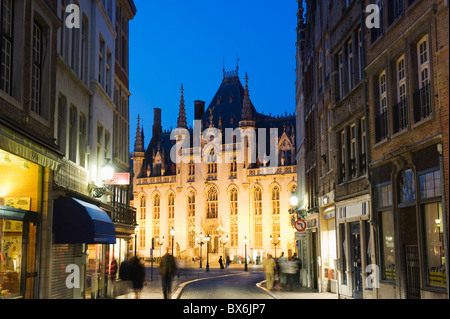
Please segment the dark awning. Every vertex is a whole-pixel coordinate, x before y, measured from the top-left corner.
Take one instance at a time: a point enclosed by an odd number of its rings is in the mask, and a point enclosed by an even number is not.
[[[115,228],[113,223],[106,212],[96,206],[74,198],[62,197],[54,201],[53,226],[53,230],[55,237],[55,244],[116,244]]]

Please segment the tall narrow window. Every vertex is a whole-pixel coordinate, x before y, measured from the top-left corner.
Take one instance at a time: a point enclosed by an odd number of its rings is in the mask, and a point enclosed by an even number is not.
[[[340,182],[342,182],[345,180],[346,170],[346,149],[345,134],[345,130],[342,130],[339,135],[340,145],[340,160],[339,164],[340,168],[339,174],[340,178]]]
[[[59,146],[60,151],[64,153],[65,155],[66,151],[66,137],[67,133],[66,130],[67,128],[66,117],[67,101],[65,96],[60,95],[58,98],[58,129],[57,142]]]
[[[358,81],[360,81],[363,79],[364,75],[364,63],[363,65],[364,58],[363,53],[364,55],[363,46],[363,35],[360,27],[357,31],[358,49]]]
[[[175,207],[175,198],[174,194],[170,193],[168,197],[168,218],[170,219],[174,219]]]
[[[87,83],[88,69],[88,51],[89,53],[88,46],[88,20],[84,15],[82,20],[81,41],[81,61],[80,72],[81,70],[80,76],[81,80],[85,83]]]
[[[72,105],[71,104],[69,115],[69,142],[70,140],[69,147],[69,160],[75,163],[76,162],[77,144],[77,112],[76,108]]]
[[[353,87],[353,67],[354,69],[353,62],[353,44],[351,39],[347,44],[347,58],[348,78],[348,88],[350,91]]]
[[[330,58],[331,60],[330,53],[330,42],[328,34],[325,39],[325,79],[325,83],[329,80],[330,74],[330,63],[331,65]]]
[[[338,58],[339,78],[339,99],[341,99],[344,95],[344,62],[343,53],[341,50],[338,54]]]
[[[431,104],[431,96],[430,73],[430,66],[429,45],[428,36],[426,36],[421,39],[417,45],[418,67],[418,73],[419,77],[418,80],[419,88],[414,94],[414,117],[416,122],[428,117],[432,113]]]
[[[84,168],[86,168],[86,143],[87,133],[86,128],[87,130],[86,121],[86,116],[82,113],[80,113],[79,120],[79,165]]]
[[[323,51],[324,50],[320,49],[318,54],[319,58],[318,69],[318,81],[319,93],[322,89],[323,83]]]
[[[386,72],[384,71],[378,76],[378,85],[379,111],[378,115],[376,117],[376,141],[378,142],[384,139],[388,136],[388,132],[387,101]]]
[[[274,187],[272,190],[271,196],[272,202],[272,214],[275,215],[279,215],[280,213],[280,191],[279,187]]]
[[[141,196],[140,201],[139,212],[139,216],[140,220],[145,220],[146,218],[146,198],[145,196]]]
[[[218,195],[216,187],[212,187],[208,190],[207,195],[207,218],[209,219],[218,218]]]
[[[98,63],[98,82],[102,87],[105,82],[105,42],[100,36],[99,44]]]
[[[42,75],[42,27],[35,21],[33,25],[33,35],[32,74],[32,92],[31,107],[32,111],[37,114],[42,115],[41,95]]]
[[[188,196],[188,217],[195,217],[195,193],[191,192]]]
[[[257,187],[254,192],[254,205],[255,215],[262,215],[262,192],[260,188],[258,187]]]
[[[234,216],[238,215],[238,193],[236,188],[233,188],[230,193],[230,215]]]
[[[407,127],[408,122],[407,112],[406,93],[406,82],[405,63],[405,59],[404,55],[398,59],[396,63],[397,85],[397,104],[393,107],[394,133],[395,133]]]
[[[366,174],[366,158],[367,146],[366,133],[366,129],[365,124],[366,126],[366,120],[364,116],[360,121],[360,146],[359,157],[360,155],[359,161],[360,173],[364,174],[365,172]]]
[[[357,173],[357,168],[356,153],[357,155],[356,146],[357,137],[356,134],[356,126],[357,125],[353,124],[350,127],[350,173],[352,178],[356,177]]]
[[[153,219],[160,219],[160,195],[158,194],[154,196],[153,203]]]
[[[13,45],[13,4],[12,0],[1,0],[1,22],[0,26],[1,30],[1,46],[0,59],[1,63],[0,68],[0,89],[10,95],[12,94],[12,89],[11,85],[12,81],[12,69],[13,51],[12,53]]]

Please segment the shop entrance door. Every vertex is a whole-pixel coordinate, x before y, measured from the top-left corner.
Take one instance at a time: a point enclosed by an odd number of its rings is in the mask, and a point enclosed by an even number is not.
[[[355,223],[351,223],[350,227],[351,233],[351,244],[352,278],[352,285],[353,289],[352,296],[355,298],[361,299],[363,296],[362,292],[361,261],[361,239],[360,226],[359,221]]]

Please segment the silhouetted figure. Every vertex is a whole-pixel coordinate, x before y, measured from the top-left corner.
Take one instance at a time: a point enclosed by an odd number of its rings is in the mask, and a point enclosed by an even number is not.
[[[163,291],[164,299],[168,299],[171,294],[173,278],[176,273],[177,269],[176,261],[174,257],[173,256],[169,254],[169,250],[167,247],[166,253],[161,259],[159,267],[159,271],[161,275],[162,281],[162,287]]]

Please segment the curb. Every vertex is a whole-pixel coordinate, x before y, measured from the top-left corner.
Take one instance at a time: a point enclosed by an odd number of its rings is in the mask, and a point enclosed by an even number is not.
[[[181,295],[182,291],[186,285],[196,282],[213,278],[220,278],[232,276],[236,276],[247,275],[244,273],[245,274],[241,274],[237,273],[239,274],[231,274],[216,276],[210,276],[189,281],[181,283],[182,284],[178,285],[177,291],[172,295],[171,299],[179,299]]]
[[[277,299],[281,299],[283,298],[279,298],[275,295],[269,290],[266,288],[262,286],[266,281],[267,280],[264,280],[256,284],[257,287],[265,292],[271,296],[272,298]]]

